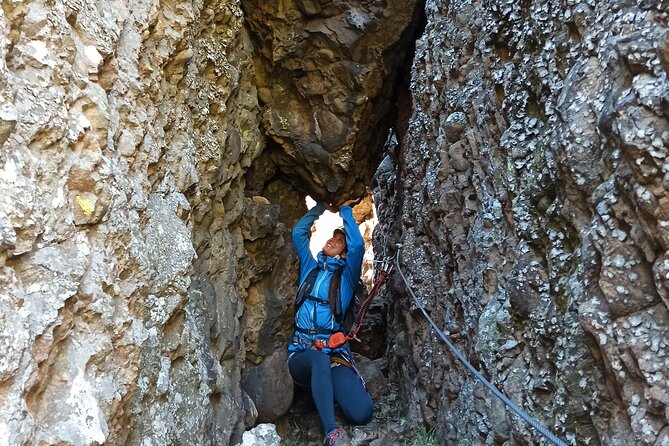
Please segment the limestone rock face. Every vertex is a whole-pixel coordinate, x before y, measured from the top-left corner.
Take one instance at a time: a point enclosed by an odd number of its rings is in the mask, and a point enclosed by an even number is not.
[[[375,196],[381,222],[379,248],[392,248],[397,241],[403,242],[402,262],[411,284],[441,328],[450,333],[456,344],[494,383],[541,422],[573,444],[667,444],[669,419],[668,232],[669,106],[667,2],[633,1],[565,2],[549,0],[494,2],[428,0],[426,31],[419,41],[412,71],[412,111],[405,135],[397,149],[388,153],[378,172]],[[388,323],[395,368],[418,416],[437,426],[442,444],[527,444],[538,435],[502,407],[438,341],[396,277],[394,310]]]
[[[242,31],[242,11],[234,1],[184,2],[135,1],[51,2],[3,2],[0,11],[0,255],[0,444],[226,444],[244,430],[244,409],[239,384],[244,355],[241,323],[245,290],[239,265],[244,255],[244,241],[239,223],[246,206],[242,175],[265,145],[259,131],[257,95],[253,86],[250,43]]]
[[[378,153],[386,138],[386,132],[392,116],[396,86],[410,39],[416,26],[415,1],[390,0],[382,2],[363,0],[351,2],[338,1],[291,0],[275,2],[244,0],[243,4],[256,50],[255,62],[258,91],[263,108],[262,121],[266,131],[276,144],[272,148],[273,160],[296,188],[309,193],[317,199],[341,200],[341,194],[361,196],[378,160]]]

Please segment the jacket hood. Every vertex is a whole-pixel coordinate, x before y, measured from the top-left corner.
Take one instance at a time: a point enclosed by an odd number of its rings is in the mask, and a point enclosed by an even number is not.
[[[321,269],[329,271],[334,271],[339,268],[343,267],[345,264],[345,260],[339,258],[327,256],[322,253],[324,252],[319,252],[317,255],[318,264]]]

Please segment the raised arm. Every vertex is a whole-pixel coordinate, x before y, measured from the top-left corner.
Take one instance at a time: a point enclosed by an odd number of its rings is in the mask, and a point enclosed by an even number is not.
[[[292,238],[300,263],[300,284],[306,276],[317,264],[310,251],[309,236],[313,223],[322,215],[325,210],[325,206],[319,203],[307,212],[301,218],[295,225],[292,230]]]
[[[364,241],[357,224],[352,214],[352,208],[347,205],[343,205],[340,209],[339,214],[342,218],[344,223],[344,231],[346,235],[347,250],[346,257],[346,266],[343,272],[342,279],[347,281],[351,290],[354,290],[360,278],[363,258],[364,254]],[[342,296],[342,307],[347,309],[351,296]]]

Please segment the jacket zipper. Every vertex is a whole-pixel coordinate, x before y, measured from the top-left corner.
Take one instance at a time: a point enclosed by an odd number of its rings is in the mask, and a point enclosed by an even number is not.
[[[315,293],[312,295],[317,299],[314,303],[314,306],[312,320],[313,328],[318,330],[317,319],[317,309],[319,304],[320,306],[320,301],[318,301],[319,295],[318,297],[320,287],[324,280],[328,270],[324,270],[319,276],[314,286]]]

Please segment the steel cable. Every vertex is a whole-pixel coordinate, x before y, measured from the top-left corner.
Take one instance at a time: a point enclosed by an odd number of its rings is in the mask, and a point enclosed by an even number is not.
[[[477,369],[472,366],[469,362],[441,330],[437,326],[418,299],[411,288],[400,266],[400,252],[403,246],[399,243],[397,246],[398,251],[396,255],[396,267],[402,278],[407,289],[413,298],[417,305],[433,328],[439,335],[456,357],[468,368],[470,372],[517,415],[539,432],[543,436],[554,444],[560,446],[567,446],[567,443],[551,432],[509,399],[483,376]]]

